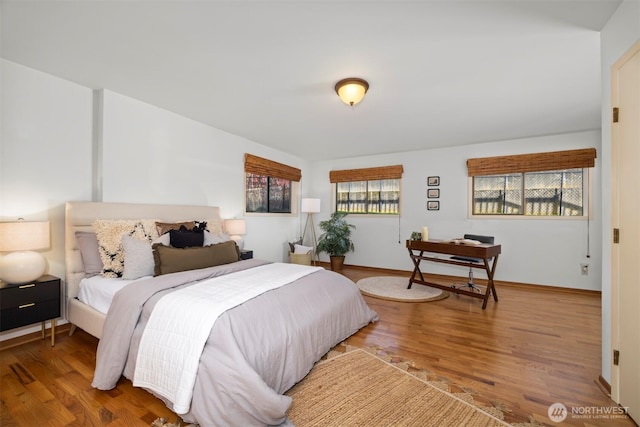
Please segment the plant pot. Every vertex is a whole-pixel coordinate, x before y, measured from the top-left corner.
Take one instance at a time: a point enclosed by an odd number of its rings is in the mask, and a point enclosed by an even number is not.
[[[341,271],[343,267],[345,256],[330,256],[330,266],[332,271]]]

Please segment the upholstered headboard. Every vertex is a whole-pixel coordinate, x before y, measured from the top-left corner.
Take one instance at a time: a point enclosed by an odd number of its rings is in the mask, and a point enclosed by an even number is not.
[[[172,222],[187,221],[197,219],[220,219],[219,208],[210,206],[173,205],[92,202],[67,202],[65,218],[65,236],[66,298],[71,299],[78,295],[80,282],[84,277],[84,272],[82,258],[77,243],[75,231],[91,231],[93,222],[98,219],[153,219],[164,222]]]

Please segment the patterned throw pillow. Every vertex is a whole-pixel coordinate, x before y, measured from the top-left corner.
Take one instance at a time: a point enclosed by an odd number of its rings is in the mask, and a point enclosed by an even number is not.
[[[124,252],[122,244],[122,237],[126,235],[134,238],[151,242],[158,236],[155,224],[155,220],[97,220],[92,224],[98,240],[100,254],[103,264],[102,276],[115,278],[122,277],[124,269]]]

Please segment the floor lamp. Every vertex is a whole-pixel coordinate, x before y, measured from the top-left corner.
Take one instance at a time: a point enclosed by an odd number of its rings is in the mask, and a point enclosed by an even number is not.
[[[316,264],[319,263],[319,257],[316,250],[317,244],[317,240],[315,228],[313,221],[313,213],[320,213],[320,199],[306,198],[301,199],[301,213],[307,213],[307,217],[302,238],[303,243],[307,230],[307,228],[310,224],[311,233],[313,240],[313,257],[315,260]]]

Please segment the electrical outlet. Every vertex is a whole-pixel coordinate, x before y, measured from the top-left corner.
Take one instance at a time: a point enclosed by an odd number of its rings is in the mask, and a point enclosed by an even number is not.
[[[580,265],[581,267],[581,271],[582,275],[588,275],[589,273],[589,265],[584,263]]]

